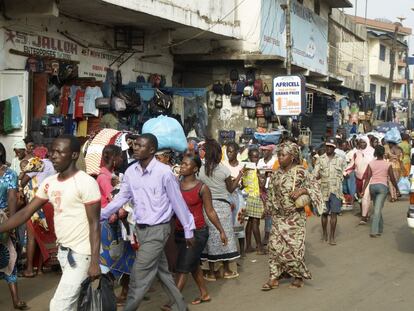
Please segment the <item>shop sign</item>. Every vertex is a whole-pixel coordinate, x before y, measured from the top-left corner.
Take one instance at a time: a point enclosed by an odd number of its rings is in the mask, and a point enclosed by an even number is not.
[[[315,13],[310,9],[296,1],[292,1],[291,14],[292,50],[292,63],[298,66],[326,75],[328,71],[327,61],[328,41],[328,22]],[[260,50],[263,55],[274,55],[286,57],[286,19],[284,10],[281,8],[281,4],[287,2],[283,0],[263,0],[261,10]]]
[[[306,99],[305,88],[306,83],[304,77],[296,75],[289,76],[278,76],[273,79],[273,92],[274,114],[281,116],[295,116],[299,115],[304,112]]]
[[[84,48],[73,42],[63,38],[58,33],[54,36],[42,34],[31,34],[10,30],[0,30],[4,32],[4,36],[3,49],[7,51],[12,49],[26,53],[35,56],[62,59],[70,61],[75,61],[79,62],[79,77],[94,77],[98,80],[104,80],[106,76],[106,71],[109,65],[119,56],[102,50]]]

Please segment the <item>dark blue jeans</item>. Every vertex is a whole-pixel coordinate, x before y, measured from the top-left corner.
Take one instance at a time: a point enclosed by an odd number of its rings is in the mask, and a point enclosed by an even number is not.
[[[371,229],[371,234],[381,234],[383,231],[383,222],[382,211],[388,192],[388,187],[382,184],[371,184],[369,188],[371,197],[373,201],[374,208],[374,212],[372,220]]]

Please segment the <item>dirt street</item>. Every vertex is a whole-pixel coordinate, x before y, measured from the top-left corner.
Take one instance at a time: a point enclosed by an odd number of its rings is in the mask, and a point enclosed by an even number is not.
[[[225,281],[221,280],[207,284],[213,301],[197,306],[190,306],[190,310],[200,311],[253,310],[290,310],[310,310],[360,311],[377,310],[410,311],[414,309],[414,233],[408,229],[406,221],[407,200],[392,204],[388,203],[384,209],[384,236],[374,239],[369,237],[369,226],[358,226],[358,219],[351,211],[338,218],[338,246],[331,246],[320,241],[320,218],[310,217],[307,227],[307,246],[306,259],[313,276],[313,280],[308,281],[303,289],[289,289],[287,280],[279,288],[268,292],[261,292],[260,287],[267,279],[267,256],[250,255],[240,262],[240,275],[239,279]],[[49,273],[32,279],[19,279],[20,292],[33,311],[46,310],[59,278],[56,273]],[[166,300],[166,295],[157,284],[156,291],[149,294],[150,300],[143,303],[140,311],[156,311]],[[0,284],[0,307],[1,311],[12,310],[6,283],[3,280]],[[198,296],[194,288],[194,284],[191,280],[183,293],[188,302]]]

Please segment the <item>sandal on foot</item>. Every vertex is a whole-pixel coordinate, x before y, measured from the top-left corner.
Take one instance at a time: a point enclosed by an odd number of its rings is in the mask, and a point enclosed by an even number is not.
[[[269,291],[271,290],[279,287],[279,283],[278,282],[274,283],[276,282],[271,283],[269,280],[267,283],[263,284],[262,288],[260,289],[263,291]]]
[[[232,273],[226,275],[225,273],[223,277],[225,279],[233,279],[238,277],[239,275],[238,273],[233,271]]]
[[[198,297],[194,299],[191,303],[193,305],[199,305],[199,304],[211,302],[211,299],[209,295],[207,298]]]
[[[26,303],[26,302],[23,301],[19,301],[15,306],[14,304],[14,309],[21,310],[28,310],[29,308]]]
[[[202,277],[204,278],[204,279],[211,282],[215,282],[217,280],[215,276],[206,275]]]
[[[33,278],[37,275],[36,274],[32,272],[33,273],[29,273],[23,272],[21,276],[25,278]]]
[[[300,280],[295,280],[290,284],[289,288],[294,289],[296,289],[304,287],[304,282],[303,280],[299,281]]]

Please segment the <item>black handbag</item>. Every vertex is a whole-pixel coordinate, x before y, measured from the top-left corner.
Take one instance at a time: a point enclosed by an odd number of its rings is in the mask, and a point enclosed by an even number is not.
[[[228,96],[232,94],[232,84],[231,86],[230,82],[226,82],[228,83],[225,83],[223,87],[223,91],[224,95],[227,95]]]
[[[222,84],[220,83],[222,82],[218,82],[214,84],[213,85],[212,89],[215,94],[219,95],[223,95],[224,93],[224,89]]]
[[[111,104],[111,100],[110,98],[106,98],[102,97],[103,98],[96,98],[95,101],[95,107],[99,109],[106,109],[110,108]]]
[[[242,95],[231,95],[230,100],[232,106],[239,106],[241,103]]]
[[[256,108],[256,102],[255,100],[248,97],[242,96],[241,101],[241,107],[244,108]]]
[[[249,69],[246,73],[246,79],[247,85],[253,85],[256,79],[255,77],[255,73],[253,69]]]
[[[217,109],[221,109],[223,106],[223,102],[221,96],[217,96],[216,100],[215,101],[215,108]]]
[[[165,94],[158,89],[156,89],[154,99],[153,97],[153,102],[158,106],[168,111],[169,111],[172,106],[173,102],[172,97],[169,95]]]

